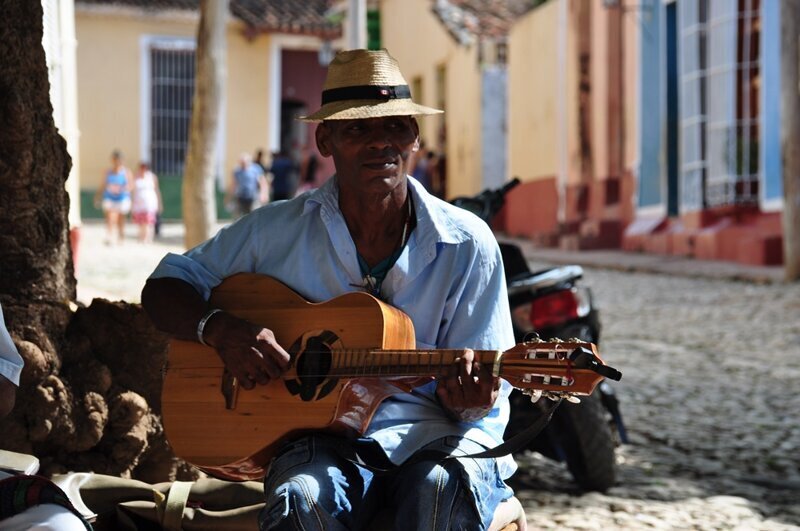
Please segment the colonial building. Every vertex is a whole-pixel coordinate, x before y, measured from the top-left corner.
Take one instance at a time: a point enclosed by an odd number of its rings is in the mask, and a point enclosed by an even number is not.
[[[640,63],[639,101],[643,112],[639,119],[639,161],[636,221],[625,231],[624,248],[732,261],[758,265],[782,264],[782,190],[780,144],[780,5],[778,1],[743,0],[735,1],[651,1],[643,3],[639,17]]]
[[[506,53],[509,29],[516,18],[536,3],[528,0],[380,0],[381,43],[398,61],[411,89],[413,98],[420,103],[445,110],[444,115],[420,119],[421,135],[427,146],[446,157],[440,164],[444,184],[436,191],[445,196],[471,195],[486,187],[498,186],[507,180],[507,135],[508,101]]]
[[[195,39],[199,17],[199,0],[75,0],[78,85],[78,114],[81,133],[80,153],[81,163],[80,183],[85,200],[101,182],[112,149],[121,149],[129,166],[146,159],[161,178],[162,186],[178,191],[181,187],[169,185],[182,176],[187,144],[194,80]],[[283,1],[229,0],[230,17],[227,25],[226,102],[221,112],[221,127],[218,141],[220,182],[227,177],[242,152],[253,153],[257,148],[269,153],[283,148],[298,155],[306,146],[314,152],[313,129],[292,118],[317,107],[331,50],[341,46],[341,21],[328,18],[329,2],[325,0]],[[332,167],[326,158],[321,160],[320,176],[332,174]],[[91,201],[84,201],[84,211],[92,211]],[[181,203],[165,195],[165,200],[177,206]]]
[[[614,2],[596,0],[550,0],[519,19],[511,29],[509,44],[509,173],[524,181],[509,197],[504,220],[505,228],[510,234],[527,237],[540,244],[575,249],[611,248],[620,246],[624,230],[634,216],[635,173],[638,153],[636,132],[637,32],[635,15],[628,12],[628,7],[608,6]]]
[[[782,201],[779,126],[780,76],[780,2],[753,0],[551,0],[523,17],[512,27],[509,48],[509,174],[519,176],[524,184],[511,195],[504,220],[507,231],[549,245],[580,249],[616,248],[765,265],[782,263]]]

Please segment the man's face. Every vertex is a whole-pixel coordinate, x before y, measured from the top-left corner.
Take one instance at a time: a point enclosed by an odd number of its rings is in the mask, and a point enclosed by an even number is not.
[[[324,122],[317,128],[317,142],[320,153],[324,156],[332,156],[336,167],[337,177],[342,187],[358,187],[361,191],[387,192],[393,189],[405,180],[410,154],[418,149],[419,129],[415,118],[407,116],[390,116],[392,117],[346,120],[332,120]]]

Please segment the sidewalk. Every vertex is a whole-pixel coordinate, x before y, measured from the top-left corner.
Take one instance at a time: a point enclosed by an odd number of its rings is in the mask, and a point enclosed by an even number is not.
[[[731,262],[704,260],[675,256],[639,253],[616,250],[570,251],[551,248],[537,248],[529,241],[525,239],[497,236],[500,241],[517,244],[521,247],[525,257],[537,266],[571,264],[577,264],[585,267],[635,272],[642,272],[689,277],[711,278],[768,284],[785,282],[783,268],[778,266],[750,266]]]
[[[95,297],[132,302],[139,302],[140,293],[145,281],[164,255],[170,252],[183,253],[183,226],[180,222],[163,223],[161,238],[150,244],[140,244],[135,240],[136,227],[131,224],[126,225],[126,239],[122,245],[104,245],[105,228],[102,222],[89,220],[84,223],[81,229],[76,276],[78,280],[78,301],[87,305]],[[781,267],[757,267],[725,262],[696,260],[679,257],[625,252],[613,250],[591,251],[567,251],[549,248],[536,248],[528,240],[497,236],[502,240],[520,245],[526,258],[537,268],[563,264],[577,264],[585,267],[666,274],[680,276],[713,278],[761,283],[783,283],[783,271]]]
[[[183,238],[184,229],[182,223],[172,222],[162,224],[160,237],[151,244],[140,244],[136,239],[137,227],[131,223],[126,224],[125,231],[126,238],[122,244],[106,245],[104,241],[106,232],[104,223],[100,220],[84,220],[80,233],[76,274],[77,282],[77,301],[87,305],[95,298],[103,298],[114,301],[139,302],[141,290],[147,278],[166,254],[170,252],[184,253]]]

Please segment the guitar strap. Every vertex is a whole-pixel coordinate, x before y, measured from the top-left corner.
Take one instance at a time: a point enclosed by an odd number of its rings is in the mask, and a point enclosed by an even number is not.
[[[339,446],[342,457],[360,466],[367,468],[377,475],[381,475],[390,473],[401,467],[428,460],[439,461],[457,458],[497,458],[517,452],[526,446],[544,429],[551,419],[556,409],[563,399],[559,398],[553,402],[535,422],[509,439],[495,447],[481,452],[464,455],[448,454],[435,450],[424,450],[416,453],[410,458],[398,466],[388,459],[380,448],[365,439],[361,439],[355,445],[350,441]]]

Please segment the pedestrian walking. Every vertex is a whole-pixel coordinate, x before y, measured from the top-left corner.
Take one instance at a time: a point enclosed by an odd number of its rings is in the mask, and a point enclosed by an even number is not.
[[[96,192],[94,202],[96,208],[102,208],[105,217],[107,232],[105,243],[110,246],[114,241],[115,229],[117,234],[119,243],[123,243],[125,219],[131,208],[131,196],[132,178],[130,170],[124,166],[122,153],[118,150],[113,150],[111,157],[111,167],[107,170],[103,183]]]
[[[138,235],[138,241],[145,243],[152,242],[158,215],[163,209],[162,197],[157,176],[151,171],[147,162],[141,161],[134,178],[132,196],[132,218],[139,228]]]

